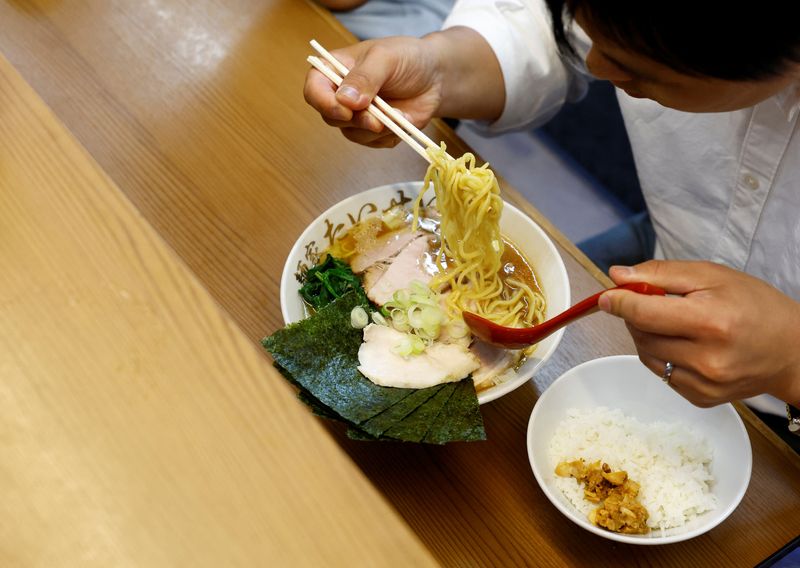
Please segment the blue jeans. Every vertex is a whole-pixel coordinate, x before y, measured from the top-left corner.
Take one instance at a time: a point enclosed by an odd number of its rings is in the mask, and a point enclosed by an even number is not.
[[[655,234],[648,212],[644,211],[633,215],[605,232],[578,243],[578,247],[606,274],[612,265],[634,265],[653,258],[655,246]]]
[[[377,38],[396,35],[403,35],[419,37],[431,32],[438,31],[453,6],[454,0],[369,0],[362,5],[352,10],[341,12],[333,11],[334,16],[356,36],[360,39]]]

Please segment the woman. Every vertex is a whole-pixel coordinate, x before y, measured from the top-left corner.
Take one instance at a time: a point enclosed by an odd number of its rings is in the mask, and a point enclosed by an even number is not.
[[[379,91],[420,127],[436,116],[478,119],[487,131],[496,132],[538,124],[553,116],[565,101],[581,98],[590,75],[614,83],[632,145],[643,190],[656,231],[658,260],[630,267],[611,267],[610,276],[616,282],[646,281],[662,287],[675,296],[649,297],[617,290],[602,295],[600,308],[626,320],[642,362],[694,404],[704,407],[763,394],[794,404],[800,404],[800,135],[796,135],[800,102],[800,28],[796,25],[799,6],[789,0],[766,0],[741,11],[728,4],[670,1],[536,0],[460,0],[446,22],[444,30],[419,39],[395,38],[363,43],[335,52],[353,69],[338,91],[315,70],[308,73],[305,99],[350,140],[374,147],[391,147],[399,141],[363,110]]]

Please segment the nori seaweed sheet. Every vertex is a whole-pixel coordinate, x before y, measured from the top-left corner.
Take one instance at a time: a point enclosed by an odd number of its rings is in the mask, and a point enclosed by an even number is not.
[[[384,433],[384,437],[413,442],[421,442],[430,429],[439,414],[448,402],[460,383],[446,383],[435,396],[410,414],[402,421],[394,425]],[[470,378],[463,380],[473,382]]]
[[[310,392],[323,404],[329,407],[348,421],[358,424],[366,421],[390,407],[412,393],[415,389],[389,388],[379,388],[358,372],[358,349],[362,342],[362,331],[350,326],[350,312],[356,306],[363,305],[356,294],[351,292],[338,299],[308,318],[288,326],[262,341],[277,363],[288,371],[299,385]]]
[[[273,365],[287,380],[298,388],[297,397],[300,401],[309,406],[314,414],[322,418],[333,420],[342,421],[342,418],[332,410],[323,404],[310,393],[304,389],[291,375],[287,370],[275,362]]]
[[[386,441],[386,438],[377,438],[370,435],[354,426],[352,426],[347,429],[346,434],[350,439],[358,441]]]
[[[390,428],[398,424],[433,397],[442,389],[444,385],[438,385],[431,387],[417,390],[402,400],[371,419],[359,425],[359,428],[368,434],[374,437],[379,437]]]
[[[337,414],[327,407],[323,405],[307,391],[301,389],[298,393],[298,399],[305,404],[310,407],[314,415],[325,419],[337,421],[342,421],[342,418]]]
[[[485,440],[486,436],[477,398],[472,380],[462,380],[457,384],[457,388],[445,406],[436,418],[423,439],[425,443],[442,444],[453,440],[464,441],[472,441]]]
[[[364,302],[354,293],[348,293],[306,319],[291,325],[262,340],[262,344],[273,356],[276,368],[299,389],[298,397],[319,416],[348,423],[348,437],[358,440],[405,441],[441,444],[451,441],[485,440],[485,433],[472,378],[423,389],[406,389],[380,386],[371,382],[358,372],[358,350],[362,342],[362,331],[350,327],[350,311]]]

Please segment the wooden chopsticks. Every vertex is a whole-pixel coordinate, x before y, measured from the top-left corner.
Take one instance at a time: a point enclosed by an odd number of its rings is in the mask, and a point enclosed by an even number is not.
[[[376,97],[366,110],[410,146],[415,151],[427,161],[432,162],[425,149],[427,147],[439,148],[438,145],[404,117],[401,112],[391,106],[380,97]],[[311,40],[310,44],[331,66],[326,65],[319,57],[309,56],[306,60],[336,85],[340,86],[344,77],[350,70],[315,40]]]

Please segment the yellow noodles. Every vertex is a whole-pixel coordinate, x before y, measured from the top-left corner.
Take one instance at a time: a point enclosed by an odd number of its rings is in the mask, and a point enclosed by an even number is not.
[[[474,155],[468,153],[457,159],[448,159],[443,143],[440,148],[426,150],[432,160],[425,177],[425,184],[414,205],[414,227],[416,228],[423,196],[431,184],[434,188],[437,208],[441,215],[441,246],[436,259],[440,272],[431,283],[431,289],[442,290],[450,286],[450,293],[447,297],[447,306],[451,316],[458,316],[463,311],[471,311],[502,325],[517,326],[530,326],[543,320],[544,302],[542,295],[523,282],[512,278],[501,279],[502,257],[504,246],[499,227],[503,204],[496,179],[488,164],[476,168]]]

